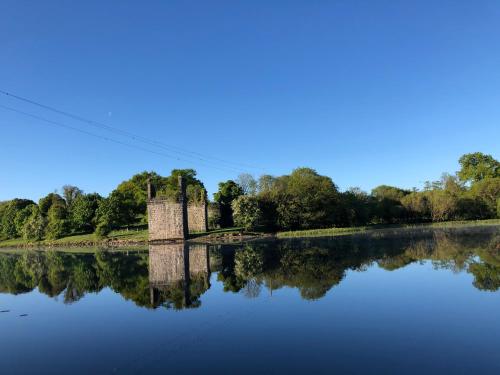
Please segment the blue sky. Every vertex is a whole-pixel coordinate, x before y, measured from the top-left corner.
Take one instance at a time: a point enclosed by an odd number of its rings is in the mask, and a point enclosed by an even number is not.
[[[150,153],[49,124],[0,108],[1,159],[0,200],[22,197],[37,199],[65,184],[74,184],[89,192],[109,193],[118,183],[143,170],[154,170],[167,176],[172,168],[195,168],[211,194],[219,181],[237,177],[240,172],[281,175],[299,166],[309,166],[330,177],[343,189],[356,185],[367,190],[384,183],[409,188],[458,169],[458,156],[468,152],[481,151],[500,158],[500,1],[185,1],[129,2],[125,1],[37,2],[3,0],[0,9],[0,40],[1,50],[0,89],[157,141],[203,154],[195,160],[176,154],[185,161],[164,156],[168,152],[10,98],[0,94],[0,104],[163,154]],[[246,165],[232,165],[213,159],[210,165],[200,163],[206,156]]]

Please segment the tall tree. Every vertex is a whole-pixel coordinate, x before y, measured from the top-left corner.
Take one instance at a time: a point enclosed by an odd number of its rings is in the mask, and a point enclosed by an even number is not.
[[[233,213],[231,205],[234,199],[243,194],[243,190],[237,183],[232,180],[227,180],[229,181],[219,183],[219,188],[218,192],[214,194],[215,201],[219,204],[221,215],[221,222],[220,224],[222,228],[230,227],[234,225],[233,216],[232,218]]]
[[[74,200],[79,196],[83,194],[82,190],[75,186],[69,185],[64,185],[63,188],[63,196],[66,203],[68,209],[71,210]]]
[[[463,155],[459,160],[461,167],[460,171],[458,171],[458,176],[462,181],[475,183],[486,178],[493,178],[500,177],[500,163],[490,155],[478,152]]]

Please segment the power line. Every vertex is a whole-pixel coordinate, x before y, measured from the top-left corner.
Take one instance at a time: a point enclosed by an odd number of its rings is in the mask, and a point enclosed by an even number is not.
[[[139,146],[125,142],[114,139],[110,137],[99,135],[76,127],[55,121],[10,107],[0,104],[0,108],[7,110],[30,117],[37,120],[42,121],[51,125],[75,131],[97,138],[98,138],[124,146],[137,149],[146,152],[181,161],[193,162],[176,156],[152,150]],[[213,168],[225,171],[229,170],[233,172],[241,172],[239,170],[224,166],[218,166],[210,165],[205,162],[201,161],[200,163],[204,164],[210,168]]]
[[[90,125],[110,132],[131,138],[135,141],[137,141],[175,153],[182,154],[187,157],[196,159],[202,161],[206,161],[210,162],[210,160],[235,166],[260,170],[263,171],[262,168],[246,164],[226,160],[206,155],[201,153],[188,150],[144,137],[134,133],[110,126],[100,122],[91,120],[81,116],[58,109],[24,97],[22,97],[0,89],[0,93],[13,98],[39,107]]]

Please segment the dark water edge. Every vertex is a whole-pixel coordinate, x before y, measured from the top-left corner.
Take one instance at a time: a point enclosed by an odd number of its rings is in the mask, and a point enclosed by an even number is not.
[[[500,226],[394,231],[325,238],[266,240],[237,244],[168,244],[119,250],[101,248],[63,251],[57,249],[0,251],[0,369],[7,374],[120,373],[347,373],[498,373],[500,369],[497,352],[500,341]]]

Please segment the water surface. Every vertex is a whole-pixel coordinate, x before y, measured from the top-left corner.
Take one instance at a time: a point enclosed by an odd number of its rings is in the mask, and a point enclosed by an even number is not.
[[[500,341],[500,229],[494,227],[462,230],[429,230],[375,238],[368,236],[263,241],[239,245],[157,245],[129,251],[114,251],[103,249],[60,251],[0,251],[0,368],[2,374],[31,374],[236,373],[500,373],[499,345]]]

